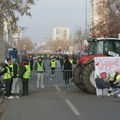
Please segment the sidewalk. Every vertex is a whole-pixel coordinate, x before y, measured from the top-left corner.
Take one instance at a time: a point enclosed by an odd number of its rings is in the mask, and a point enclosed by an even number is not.
[[[0,104],[4,99],[3,95],[0,95]]]

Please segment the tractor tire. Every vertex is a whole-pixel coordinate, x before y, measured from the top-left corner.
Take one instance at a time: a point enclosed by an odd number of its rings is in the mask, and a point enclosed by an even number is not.
[[[75,68],[73,74],[73,80],[76,86],[80,89],[84,91],[85,90],[82,80],[81,76],[82,74],[82,67],[79,63]]]
[[[81,76],[83,81],[84,87],[86,91],[92,94],[95,94],[96,92],[95,86],[95,82],[94,78],[95,72],[94,61],[93,61],[85,65],[84,66],[84,70],[83,68],[82,76]]]

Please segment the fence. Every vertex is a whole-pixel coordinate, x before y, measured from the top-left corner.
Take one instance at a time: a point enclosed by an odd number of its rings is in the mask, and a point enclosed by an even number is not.
[[[62,87],[66,86],[68,89],[69,91],[69,86],[71,85],[72,77],[72,71],[70,70],[63,70],[65,71],[57,70],[46,70],[46,72],[44,74],[44,85],[47,86],[57,86],[55,85],[60,86],[64,86]],[[34,77],[35,80],[37,80],[37,73],[35,72],[33,77]]]

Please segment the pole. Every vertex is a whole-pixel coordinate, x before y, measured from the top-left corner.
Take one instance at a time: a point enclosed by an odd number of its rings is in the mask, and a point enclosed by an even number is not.
[[[84,2],[86,2],[85,5],[85,39],[87,39],[87,0]]]

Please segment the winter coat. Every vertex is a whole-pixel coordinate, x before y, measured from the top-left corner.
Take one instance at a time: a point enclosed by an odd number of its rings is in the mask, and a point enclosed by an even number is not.
[[[72,65],[68,59],[67,60],[66,59],[64,63],[63,74],[63,78],[64,80],[68,80],[68,79],[72,78]]]

